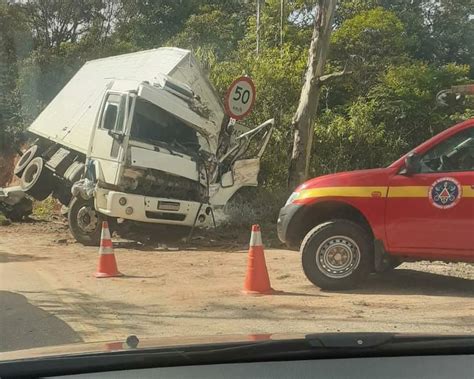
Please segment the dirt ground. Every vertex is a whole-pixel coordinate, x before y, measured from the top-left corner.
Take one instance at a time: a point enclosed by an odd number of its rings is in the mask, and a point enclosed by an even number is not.
[[[362,289],[340,292],[324,292],[310,284],[302,273],[299,253],[282,249],[266,248],[266,259],[273,289],[281,292],[270,296],[248,296],[241,293],[247,263],[246,246],[240,242],[249,238],[245,235],[226,244],[224,238],[213,240],[198,235],[190,244],[149,245],[130,241],[113,241],[119,269],[125,274],[122,278],[98,279],[93,277],[98,259],[97,248],[83,246],[74,242],[62,221],[15,224],[0,227],[0,351],[82,341],[100,341],[122,338],[132,334],[144,337],[185,335],[246,334],[288,332],[373,331],[452,333],[474,333],[474,265],[419,262],[406,263],[389,274],[371,276]]]

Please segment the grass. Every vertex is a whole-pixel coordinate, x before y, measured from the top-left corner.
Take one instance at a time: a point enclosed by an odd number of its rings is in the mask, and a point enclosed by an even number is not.
[[[5,226],[10,224],[11,223],[10,220],[8,220],[1,212],[0,214],[0,226]]]
[[[48,220],[52,218],[53,215],[57,213],[58,201],[51,197],[48,197],[46,200],[42,201],[35,201],[33,205],[33,214],[32,214],[35,218]]]

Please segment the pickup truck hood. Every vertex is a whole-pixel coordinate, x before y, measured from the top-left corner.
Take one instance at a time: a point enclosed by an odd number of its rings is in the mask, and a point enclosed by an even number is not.
[[[386,186],[388,181],[388,177],[392,169],[386,168],[377,168],[375,169],[359,170],[332,174],[318,177],[309,180],[298,187],[295,191],[300,191],[304,189],[334,187],[346,187],[369,186]]]

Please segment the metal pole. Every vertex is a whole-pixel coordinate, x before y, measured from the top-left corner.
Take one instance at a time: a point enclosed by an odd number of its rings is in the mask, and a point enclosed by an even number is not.
[[[260,1],[262,0],[257,0],[257,5],[256,24],[256,54],[257,56],[259,55],[260,45],[259,47],[260,39]]]
[[[280,9],[280,47],[284,46],[283,45],[283,32],[284,8],[284,0],[281,0]]]

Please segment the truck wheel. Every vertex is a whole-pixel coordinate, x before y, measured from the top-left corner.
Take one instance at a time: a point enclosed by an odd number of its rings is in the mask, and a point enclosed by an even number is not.
[[[301,246],[303,270],[307,278],[318,287],[328,290],[337,290],[353,288],[370,273],[370,258],[372,251],[369,235],[362,227],[355,223],[345,220],[332,220],[315,227],[306,235]]]
[[[35,199],[41,201],[46,199],[51,193],[53,189],[53,176],[51,171],[44,167],[44,161],[40,156],[32,159],[24,170],[21,177],[21,186],[24,192],[31,196]]]
[[[14,174],[19,177],[21,177],[24,171],[27,166],[31,161],[31,160],[37,156],[39,152],[38,149],[38,145],[32,145],[29,149],[25,151],[15,166],[14,170]]]
[[[64,178],[68,181],[72,183],[74,183],[81,179],[83,172],[84,174],[85,164],[81,162],[74,162],[66,171],[64,174]]]
[[[70,228],[71,233],[76,240],[86,246],[99,246],[100,242],[102,222],[106,217],[94,209],[93,199],[85,200],[80,197],[74,197],[69,205],[68,216],[69,230]]]

